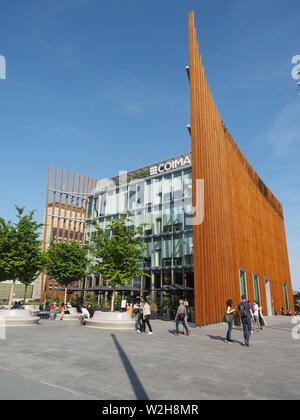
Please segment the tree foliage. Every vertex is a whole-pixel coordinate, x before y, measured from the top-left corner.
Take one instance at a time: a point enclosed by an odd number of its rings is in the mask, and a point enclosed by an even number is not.
[[[112,282],[115,286],[126,285],[133,279],[142,275],[148,276],[141,268],[141,264],[144,259],[144,255],[145,247],[143,243],[143,233],[141,227],[136,228],[126,216],[122,216],[121,218],[115,219],[104,229],[100,228],[97,224],[94,224],[96,230],[95,234],[91,238],[91,247],[92,253],[95,258],[94,272],[101,273],[108,282]]]
[[[48,249],[45,256],[45,272],[63,286],[66,287],[75,281],[81,280],[86,275],[88,263],[87,252],[87,247],[74,242],[67,243],[60,242],[62,243],[52,243]]]
[[[17,279],[26,285],[32,283],[37,277],[43,269],[44,261],[41,249],[40,232],[41,224],[34,220],[34,211],[24,214],[25,207],[21,208],[16,206],[17,214],[17,221],[14,225],[10,221],[6,222],[3,218],[0,218],[0,281],[13,280],[9,303],[10,309],[13,293],[14,284]]]

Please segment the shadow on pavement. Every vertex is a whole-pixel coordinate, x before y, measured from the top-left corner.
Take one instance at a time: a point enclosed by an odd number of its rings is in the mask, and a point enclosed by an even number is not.
[[[115,335],[116,334],[111,334],[112,337],[114,341],[114,343],[119,353],[120,357],[122,361],[127,374],[130,380],[133,390],[135,393],[137,400],[149,400],[149,398],[140,381],[132,365],[122,347],[119,343]]]
[[[207,335],[209,338],[214,340],[221,341],[225,342],[225,338],[220,336]],[[241,345],[245,345],[243,343],[237,340],[232,339],[232,343],[236,343]]]

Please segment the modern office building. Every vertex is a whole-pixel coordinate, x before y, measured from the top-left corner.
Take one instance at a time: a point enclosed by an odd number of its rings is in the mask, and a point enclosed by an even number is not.
[[[150,293],[154,290],[170,284],[178,284],[193,287],[193,228],[192,205],[192,181],[191,154],[187,153],[128,173],[125,179],[123,175],[111,179],[104,189],[96,192],[88,198],[87,221],[96,220],[101,228],[105,228],[113,218],[117,217],[130,211],[130,220],[137,226],[144,224],[144,238],[146,249],[144,271],[152,276],[133,280],[133,286],[138,287]],[[93,225],[88,225],[85,232],[85,242],[89,243],[94,229]],[[96,284],[101,281],[96,275]]]
[[[244,293],[249,300],[256,299],[262,304],[264,314],[273,314],[282,308],[289,309],[294,313],[294,308],[282,205],[257,175],[241,152],[225,126],[216,108],[207,81],[199,52],[194,24],[194,15],[190,12],[189,23],[190,63],[187,69],[190,85],[191,111],[191,123],[189,127],[191,138],[191,152],[130,172],[126,183],[122,176],[113,178],[105,183],[84,177],[84,182],[74,174],[72,187],[70,183],[70,172],[65,188],[59,187],[64,185],[64,170],[58,184],[56,168],[53,187],[49,187],[50,167],[48,173],[47,204],[51,193],[53,203],[65,203],[73,211],[75,205],[81,208],[80,219],[73,225],[73,233],[81,226],[85,242],[89,243],[93,227],[84,227],[85,221],[96,220],[103,228],[114,218],[129,210],[136,225],[147,223],[143,230],[146,249],[145,268],[152,278],[133,279],[133,284],[152,293],[156,289],[169,284],[177,284],[194,287],[195,320],[198,326],[222,321],[226,300],[230,298],[237,304]],[[85,285],[101,284],[102,279],[94,275]],[[42,281],[41,294],[49,289],[49,281]],[[50,219],[68,220],[61,212]],[[74,220],[78,220],[78,216],[71,215]]]

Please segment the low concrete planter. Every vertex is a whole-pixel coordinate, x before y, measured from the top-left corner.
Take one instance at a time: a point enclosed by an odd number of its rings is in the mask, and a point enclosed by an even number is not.
[[[30,309],[15,309],[11,310],[1,310],[0,313],[0,319],[4,319],[6,327],[15,326],[28,326],[37,325],[39,322],[40,318],[37,316],[33,316]]]
[[[40,313],[39,305],[25,305],[27,304],[23,305],[23,308],[26,309],[24,310],[29,309],[33,315],[38,315],[39,311]]]
[[[99,328],[104,329],[110,329],[114,330],[117,329],[121,329],[134,330],[136,321],[132,319],[128,312],[107,312],[95,311],[92,318],[86,320],[87,327]]]
[[[68,308],[70,314],[65,314],[63,318],[63,321],[70,321],[79,320],[80,313],[77,312],[77,308],[71,307],[73,308]],[[57,314],[56,319],[56,320],[60,320],[60,314]]]

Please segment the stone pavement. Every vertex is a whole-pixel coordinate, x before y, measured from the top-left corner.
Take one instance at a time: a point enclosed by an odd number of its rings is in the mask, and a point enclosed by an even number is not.
[[[7,340],[0,340],[0,399],[131,399],[168,399],[173,400],[194,399],[300,399],[300,340],[293,339],[291,335],[293,326],[289,317],[275,317],[270,320],[267,328],[252,335],[250,349],[243,345],[242,332],[238,329],[233,330],[234,344],[226,344],[223,340],[228,325],[217,324],[199,328],[192,327],[192,336],[173,336],[175,322],[152,321],[154,335],[138,334],[134,331],[112,331],[95,329],[79,326],[77,321],[56,322],[42,320],[39,326],[7,328]]]

